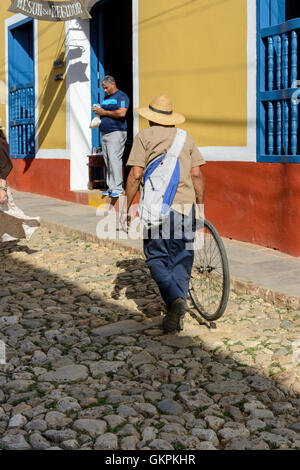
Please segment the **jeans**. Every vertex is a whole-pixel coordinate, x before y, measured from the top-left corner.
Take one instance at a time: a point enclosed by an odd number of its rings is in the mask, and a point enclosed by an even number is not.
[[[104,134],[102,137],[102,145],[103,155],[106,167],[106,180],[108,188],[111,192],[116,192],[120,194],[123,192],[123,168],[122,159],[127,138],[127,131],[115,131],[110,133]]]
[[[152,276],[157,284],[163,299],[168,307],[176,298],[180,297],[186,300],[188,292],[191,273],[194,258],[193,243],[195,235],[196,226],[195,215],[195,208],[193,207],[189,215],[185,216],[175,211],[171,210],[167,221],[159,226],[144,232],[144,251],[146,258],[146,263],[150,270]],[[171,228],[165,228],[166,226]]]

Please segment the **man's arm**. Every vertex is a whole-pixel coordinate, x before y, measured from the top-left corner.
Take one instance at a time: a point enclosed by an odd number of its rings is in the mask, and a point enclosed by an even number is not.
[[[196,166],[198,167],[193,167],[191,170],[191,175],[194,188],[196,196],[196,200],[197,204],[204,204],[205,187],[205,183],[201,170],[201,166]]]
[[[1,189],[0,190],[0,203],[5,204],[7,201],[7,194],[5,190]],[[0,186],[4,188],[8,187],[7,186],[7,181],[3,179],[0,179]]]
[[[127,203],[127,207],[123,207],[123,211],[127,211],[128,212],[131,205],[138,191],[142,178],[144,170],[142,167],[134,166],[133,166],[130,171],[127,181],[125,194]]]
[[[92,109],[95,113],[101,117],[105,117],[104,116],[113,118],[117,119],[119,118],[123,118],[126,116],[128,109],[126,108],[120,108],[116,110],[113,111],[105,110],[102,108],[92,108]]]
[[[122,229],[127,233],[129,228],[131,218],[128,214],[129,210],[139,188],[140,183],[143,175],[144,169],[141,167],[133,166],[130,171],[127,181],[125,193],[125,198],[122,209],[121,208],[120,222]]]

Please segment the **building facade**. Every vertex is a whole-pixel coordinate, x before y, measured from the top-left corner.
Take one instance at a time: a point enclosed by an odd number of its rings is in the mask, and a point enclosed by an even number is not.
[[[164,93],[172,97],[174,108],[187,117],[184,128],[192,133],[207,163],[203,170],[206,181],[206,216],[216,225],[222,236],[263,245],[300,257],[300,158],[297,96],[298,92],[300,9],[295,0],[150,0],[90,0],[88,6],[92,19],[52,23],[35,20],[22,15],[8,12],[10,0],[2,0],[0,8],[1,27],[0,36],[0,84],[5,91],[5,98],[0,104],[0,115],[5,123],[10,143],[14,169],[10,177],[10,185],[19,190],[95,205],[95,192],[87,192],[89,176],[86,156],[100,144],[99,131],[89,129],[92,105],[102,98],[101,79],[106,72],[116,76],[118,86],[130,96],[132,105],[128,112],[129,141],[147,124],[133,112],[133,107],[146,106],[154,95]]]

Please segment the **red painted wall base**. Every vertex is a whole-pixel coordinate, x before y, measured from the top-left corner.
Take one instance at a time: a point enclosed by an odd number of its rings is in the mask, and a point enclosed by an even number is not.
[[[217,228],[223,237],[249,242],[276,249],[294,256],[300,256],[300,164],[258,163],[208,162],[203,168],[206,184],[205,212],[207,217]],[[40,194],[77,203],[88,204],[88,197],[87,193],[70,192],[70,160],[13,160],[14,169],[9,177],[9,182],[12,188],[22,191]]]
[[[214,223],[221,234],[225,237],[257,244],[276,249],[294,256],[300,256],[300,164],[257,163],[210,162],[202,168],[206,183],[206,194],[205,203],[206,217]]]
[[[76,203],[88,204],[88,194],[70,191],[70,160],[58,159],[12,159],[13,169],[8,179],[10,186],[15,189],[21,191],[39,194]]]

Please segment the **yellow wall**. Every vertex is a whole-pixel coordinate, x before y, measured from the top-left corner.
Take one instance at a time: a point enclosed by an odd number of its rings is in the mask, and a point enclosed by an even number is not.
[[[183,127],[193,134],[199,146],[243,146],[247,144],[247,0],[139,0],[139,53],[140,75],[140,106],[147,106],[154,95],[162,93],[169,95],[173,101],[175,110],[186,115],[187,122]],[[140,120],[140,129],[147,126],[146,120]]]
[[[53,62],[58,59],[63,59],[65,63],[65,23],[46,22],[38,21],[38,70],[39,110],[39,148],[44,149],[66,149],[66,97],[65,74],[65,68],[57,69],[53,69]],[[0,13],[0,80],[5,82],[5,19],[15,14],[7,11],[10,5],[10,0],[1,0]],[[6,121],[6,113],[5,104],[0,104],[0,114],[4,126]],[[64,81],[54,81],[54,76],[59,73],[64,73]]]
[[[247,0],[139,0],[139,53],[140,75],[140,105],[147,105],[153,96],[159,93],[167,93],[173,100],[175,110],[186,115],[187,123],[183,126],[193,134],[199,146],[242,146],[247,144]],[[61,82],[53,81],[56,73],[65,73],[65,69],[53,70],[53,62],[58,59],[65,59],[65,24],[39,21],[38,26],[39,116],[39,147],[43,149],[66,148],[66,91],[65,80]],[[0,0],[0,80],[5,80],[5,36],[4,19],[12,15],[7,10],[11,0]],[[5,124],[5,106],[0,104],[0,114]],[[147,126],[145,120],[140,121],[141,128]]]
[[[7,96],[3,96],[3,89],[6,84],[5,77],[5,27],[4,20],[9,17],[14,15],[6,10],[10,7],[10,0],[1,0],[0,5],[0,26],[1,24],[0,31],[0,78],[1,84],[0,107],[0,116],[2,120],[2,124],[5,128],[6,124],[6,106],[4,102],[3,102],[6,97]]]
[[[39,81],[39,147],[42,149],[66,149],[66,96],[65,73],[65,68],[53,69],[53,62],[57,60],[63,60],[65,64],[65,23],[38,21],[38,59]],[[64,81],[54,81],[55,75],[63,73]]]

